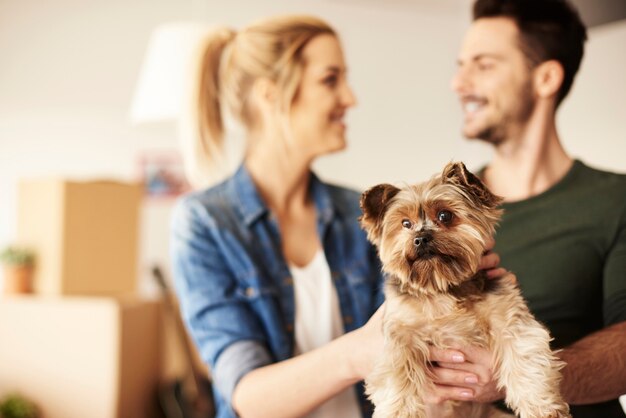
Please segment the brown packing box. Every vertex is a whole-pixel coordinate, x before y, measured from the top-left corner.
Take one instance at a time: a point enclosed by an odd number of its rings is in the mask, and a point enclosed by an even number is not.
[[[18,197],[18,218],[17,237],[20,244],[34,248],[37,257],[34,284],[34,291],[41,294],[58,295],[115,295],[132,292],[136,289],[137,273],[139,212],[142,190],[141,185],[107,181],[76,182],[56,179],[20,181]]]
[[[160,332],[161,312],[159,302],[140,300],[136,298],[72,297],[31,297],[0,297],[0,398],[15,391],[34,401],[42,410],[46,418],[98,418],[153,417],[156,413],[156,394],[160,373]]]

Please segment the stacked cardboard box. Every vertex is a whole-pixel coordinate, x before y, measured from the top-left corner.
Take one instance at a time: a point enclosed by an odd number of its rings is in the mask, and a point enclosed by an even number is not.
[[[136,294],[138,273],[138,232],[142,189],[141,185],[106,181],[78,182],[55,179],[21,181],[18,191],[18,221],[17,232],[19,244],[34,249],[36,254],[34,294],[30,296],[0,298],[0,396],[16,391],[31,399],[41,408],[46,418],[94,418],[153,417],[156,412],[156,393],[160,377],[163,338],[160,334],[163,322],[159,303],[139,298]]]
[[[159,333],[160,313],[159,304],[134,298],[72,297],[52,297],[34,296],[5,298],[0,303],[0,394],[17,392],[37,403],[47,418],[86,418],[156,417],[156,393],[160,370]]]
[[[34,286],[35,293],[53,295],[118,295],[136,291],[139,217],[142,190],[141,185],[106,181],[76,182],[55,179],[23,181],[19,184],[17,233],[20,244],[35,250],[37,258]]]

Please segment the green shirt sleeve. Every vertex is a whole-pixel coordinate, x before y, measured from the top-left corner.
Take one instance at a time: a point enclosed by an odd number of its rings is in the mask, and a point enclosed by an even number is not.
[[[611,325],[622,321],[626,321],[626,208],[623,209],[621,218],[617,222],[616,232],[614,242],[610,249],[605,263],[603,275],[604,291],[604,319],[605,325]]]

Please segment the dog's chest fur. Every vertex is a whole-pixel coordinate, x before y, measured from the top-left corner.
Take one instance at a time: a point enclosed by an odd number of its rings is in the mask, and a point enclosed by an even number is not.
[[[387,320],[402,324],[410,328],[428,343],[438,347],[448,347],[460,344],[464,345],[471,344],[483,347],[490,347],[490,329],[492,325],[489,320],[490,302],[494,292],[493,288],[482,289],[481,284],[446,293],[412,295],[400,292],[396,284],[391,280],[387,285],[385,292],[389,306],[387,310]]]

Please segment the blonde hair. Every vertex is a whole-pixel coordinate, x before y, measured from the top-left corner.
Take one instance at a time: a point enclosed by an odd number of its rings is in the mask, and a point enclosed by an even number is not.
[[[189,180],[194,186],[202,187],[219,175],[222,153],[224,145],[225,110],[247,129],[253,128],[257,122],[255,111],[249,98],[253,84],[258,78],[267,78],[275,83],[279,92],[280,113],[286,114],[298,90],[304,65],[301,50],[315,37],[322,34],[336,35],[335,31],[325,22],[315,17],[295,15],[269,18],[250,25],[238,32],[228,28],[218,28],[208,35],[201,46],[194,86],[190,86],[193,92],[190,111],[186,112],[189,119],[186,134],[188,145],[186,155],[186,167]]]

